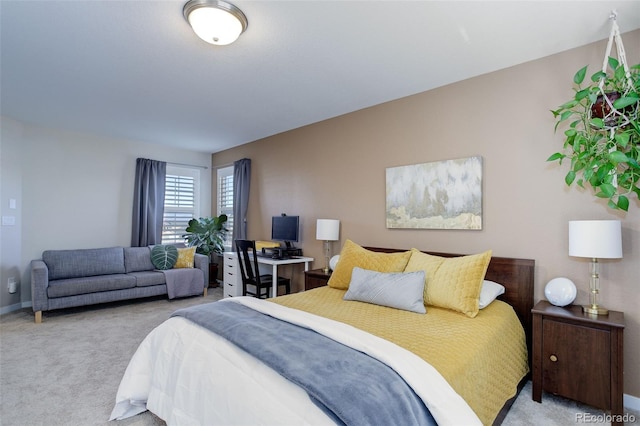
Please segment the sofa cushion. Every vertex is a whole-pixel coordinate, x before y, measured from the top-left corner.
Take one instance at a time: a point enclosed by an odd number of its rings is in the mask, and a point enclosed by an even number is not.
[[[112,247],[110,248],[87,249],[65,250],[49,250],[43,252],[43,260],[48,267],[49,279],[53,280],[113,274],[125,274],[124,251],[122,247]]]
[[[136,277],[136,287],[142,287],[156,285],[166,284],[165,276],[166,275],[159,271],[141,271],[128,274]]]
[[[50,281],[47,290],[47,294],[49,298],[53,298],[100,292],[105,291],[118,290],[136,287],[136,277],[125,274],[109,274],[109,275],[64,279]]]
[[[125,247],[124,250],[125,268],[127,273],[143,271],[151,271],[155,268],[151,261],[150,247]]]

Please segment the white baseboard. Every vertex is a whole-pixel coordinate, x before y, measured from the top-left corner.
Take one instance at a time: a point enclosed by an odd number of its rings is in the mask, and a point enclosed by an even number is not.
[[[22,304],[18,303],[16,304],[10,305],[0,308],[0,315],[6,314],[12,312],[22,309]]]
[[[635,411],[640,411],[640,399],[639,397],[631,396],[633,395],[624,394],[623,397],[623,403],[624,407]]]
[[[0,315],[2,315],[22,309],[32,307],[32,302],[30,301],[26,301],[24,302],[15,304],[7,306],[0,308]]]

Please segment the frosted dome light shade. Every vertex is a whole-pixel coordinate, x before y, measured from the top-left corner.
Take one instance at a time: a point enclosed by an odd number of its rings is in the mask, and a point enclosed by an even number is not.
[[[218,45],[227,45],[234,42],[246,28],[248,23],[243,13],[236,7],[228,3],[222,1],[206,0],[191,0],[185,6],[183,11],[185,17],[192,27],[197,36],[208,43]]]
[[[622,258],[621,223],[619,220],[583,220],[581,221],[569,221],[569,256],[581,257],[605,259]]]
[[[545,287],[545,296],[551,304],[562,307],[570,304],[576,299],[577,292],[575,284],[567,278],[559,277],[549,281]]]

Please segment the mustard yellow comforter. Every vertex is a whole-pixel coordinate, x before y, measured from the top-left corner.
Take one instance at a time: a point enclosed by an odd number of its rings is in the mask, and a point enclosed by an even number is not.
[[[504,302],[496,301],[479,313],[476,318],[469,318],[463,314],[444,309],[428,306],[426,315],[365,303],[342,300],[346,290],[322,287],[308,291],[274,298],[272,302],[346,323],[392,342],[416,354],[436,368],[450,384],[467,402],[484,424],[491,424],[507,400],[515,395],[518,383],[528,373],[527,354],[524,331],[513,309]]]

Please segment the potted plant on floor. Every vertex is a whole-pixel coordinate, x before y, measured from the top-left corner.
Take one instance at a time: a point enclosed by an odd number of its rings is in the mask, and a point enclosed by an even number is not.
[[[611,51],[612,41],[616,42],[618,50],[618,59],[606,55],[602,70],[592,74],[590,81],[585,81],[587,66],[580,69],[574,76],[575,96],[552,112],[556,120],[555,131],[562,124],[568,124],[568,128],[564,131],[564,151],[552,154],[546,161],[559,161],[560,165],[565,159],[570,160],[570,169],[565,178],[565,183],[569,186],[574,183],[583,188],[587,183],[594,189],[596,197],[608,199],[607,207],[628,211],[630,196],[635,193],[637,199],[640,199],[640,64],[627,66],[621,38],[614,18],[608,50]]]
[[[183,236],[190,247],[196,246],[196,252],[208,256],[210,260],[209,273],[209,287],[218,287],[217,277],[218,275],[218,263],[214,261],[214,255],[221,255],[224,251],[224,242],[226,234],[228,231],[224,226],[228,219],[227,215],[221,214],[220,216],[200,218],[196,219],[194,218],[190,220]]]

